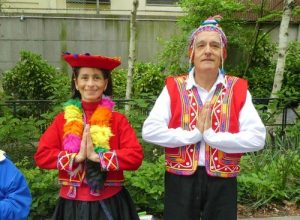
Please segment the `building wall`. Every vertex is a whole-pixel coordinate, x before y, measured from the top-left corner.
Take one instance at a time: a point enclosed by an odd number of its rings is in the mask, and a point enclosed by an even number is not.
[[[60,68],[61,63],[60,56],[62,51],[66,50],[77,53],[83,53],[87,52],[101,54],[109,56],[120,56],[123,62],[121,66],[126,67],[128,54],[129,42],[129,18],[127,17],[81,17],[67,17],[53,16],[49,17],[33,15],[33,16],[27,15],[21,16],[0,16],[0,73],[14,66],[19,59],[19,51],[26,50],[39,54],[50,63]],[[137,31],[137,60],[147,62],[157,62],[157,53],[162,50],[161,42],[168,39],[172,36],[178,34],[178,29],[175,21],[146,19],[138,20]]]
[[[52,64],[59,68],[61,64],[60,57],[61,52],[66,49],[72,52],[82,53],[86,52],[95,53],[111,56],[120,56],[123,62],[122,67],[127,67],[127,60],[129,44],[129,15],[132,5],[132,0],[111,0],[110,9],[106,14],[102,11],[98,16],[95,12],[95,10],[91,10],[89,15],[83,14],[61,14],[67,7],[65,0],[1,0],[7,2],[14,2],[14,7],[18,7],[28,8],[28,13],[0,13],[0,73],[10,68],[15,65],[19,58],[19,52],[22,50],[28,50],[40,54]],[[156,62],[158,52],[162,50],[162,42],[179,33],[176,23],[177,16],[173,15],[178,12],[182,14],[180,8],[173,6],[167,7],[146,5],[146,0],[139,0],[139,5],[137,35],[137,60],[145,62]],[[290,23],[289,41],[300,41],[300,25],[295,23]],[[271,37],[274,42],[278,42],[278,27],[270,33]],[[40,9],[40,12],[49,8],[50,13],[29,13],[33,8]],[[268,30],[269,26],[267,24],[263,30]],[[83,11],[77,10],[73,11],[78,13]],[[59,13],[53,13],[56,9]]]
[[[290,21],[288,35],[288,40],[291,41],[299,41],[300,43],[300,24],[292,23]],[[278,27],[271,31],[270,34],[271,39],[275,42],[278,42],[279,34],[279,25],[278,23]],[[270,29],[272,29],[273,25],[269,25],[271,24],[263,26],[265,27],[262,29],[267,32]]]

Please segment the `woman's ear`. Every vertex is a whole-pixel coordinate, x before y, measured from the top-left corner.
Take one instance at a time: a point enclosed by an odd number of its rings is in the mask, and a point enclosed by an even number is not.
[[[77,91],[78,89],[78,87],[76,78],[72,79],[74,80],[74,84]]]
[[[108,84],[108,79],[105,79],[105,84],[104,91],[106,91]]]

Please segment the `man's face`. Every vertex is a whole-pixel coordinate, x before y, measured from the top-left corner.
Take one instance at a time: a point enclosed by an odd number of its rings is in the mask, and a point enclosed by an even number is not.
[[[196,71],[200,71],[201,72],[203,71],[217,73],[219,68],[221,64],[221,55],[223,52],[223,50],[221,46],[221,39],[219,33],[218,33],[214,31],[203,31],[196,36],[194,43],[194,56],[193,60]]]

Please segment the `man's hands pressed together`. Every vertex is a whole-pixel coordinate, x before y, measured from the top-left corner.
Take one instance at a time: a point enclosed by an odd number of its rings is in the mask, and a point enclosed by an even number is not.
[[[196,126],[202,134],[208,129],[211,128],[211,106],[209,102],[207,102],[203,107],[200,112],[199,112],[197,121]]]

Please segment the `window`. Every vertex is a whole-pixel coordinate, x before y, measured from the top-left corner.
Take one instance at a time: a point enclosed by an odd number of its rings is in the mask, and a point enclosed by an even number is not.
[[[161,5],[174,5],[180,0],[146,0],[146,3],[150,5],[150,4]]]
[[[67,0],[67,3],[73,3],[88,4],[96,4],[97,2],[97,0]],[[110,0],[99,0],[99,3],[110,3]]]

